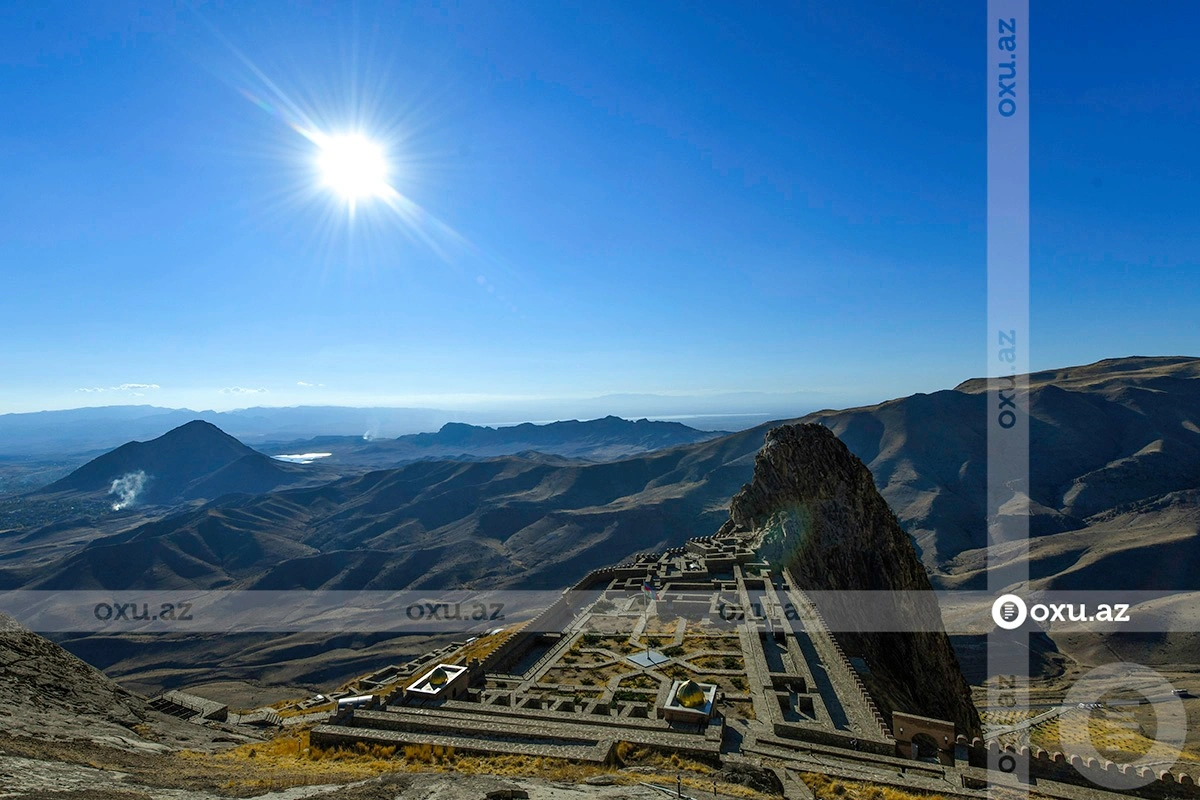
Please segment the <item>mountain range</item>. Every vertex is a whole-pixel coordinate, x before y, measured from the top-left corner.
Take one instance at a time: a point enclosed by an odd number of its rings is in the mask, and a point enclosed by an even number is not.
[[[568,585],[596,566],[714,532],[726,519],[731,497],[752,477],[754,458],[773,424],[598,464],[528,453],[470,461],[427,460],[302,487],[229,496],[101,534],[46,526],[24,529],[19,537],[0,536],[0,588],[196,587],[393,589],[471,587],[549,588]],[[1182,357],[1133,357],[1030,375],[1032,536],[1028,564],[1034,588],[1198,589],[1200,567],[1200,359]],[[869,467],[881,494],[914,542],[934,587],[982,588],[985,584],[986,383],[976,378],[951,389],[848,410],[815,412],[797,421],[823,424]],[[191,496],[208,480],[186,474],[170,484],[177,498]],[[190,448],[224,450],[222,433],[208,426]],[[493,434],[452,427],[442,433],[469,438]],[[175,452],[178,461],[201,463],[187,452]],[[107,480],[108,472],[95,471],[93,486]]]
[[[722,431],[701,431],[678,422],[641,420],[633,421],[611,416],[588,421],[569,420],[543,424],[528,423],[496,427],[447,422],[438,432],[403,435],[394,439],[326,436],[265,446],[265,452],[282,454],[291,451],[322,454],[322,463],[378,469],[397,466],[412,461],[432,459],[475,459],[532,452],[593,461],[609,461],[677,445],[697,443],[723,435]]]
[[[286,407],[255,407],[225,411],[168,408],[149,405],[113,405],[62,410],[0,414],[0,459],[86,454],[93,455],[131,440],[148,440],[192,420],[203,420],[253,446],[325,436],[383,439],[436,430],[449,422],[494,427],[512,427],[519,422],[598,418],[614,413],[629,419],[646,418],[682,420],[694,428],[709,430],[739,430],[788,414],[792,408],[819,408],[819,394],[771,394],[750,392],[686,397],[641,394],[533,402],[495,402],[488,408],[461,410],[419,407],[355,407],[310,405]]]

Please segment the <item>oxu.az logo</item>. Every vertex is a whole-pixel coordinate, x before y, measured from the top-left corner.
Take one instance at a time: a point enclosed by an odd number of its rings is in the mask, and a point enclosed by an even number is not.
[[[1007,630],[1014,630],[1022,626],[1028,617],[1028,609],[1023,599],[1014,594],[1005,594],[996,599],[992,608],[992,617],[996,625]]]
[[[1039,623],[1048,622],[1129,622],[1129,604],[1116,604],[1100,603],[1090,612],[1087,603],[1039,603],[1028,606],[1022,598],[1014,594],[1005,594],[995,600],[992,607],[992,618],[997,626],[1006,630],[1017,630],[1029,619]]]

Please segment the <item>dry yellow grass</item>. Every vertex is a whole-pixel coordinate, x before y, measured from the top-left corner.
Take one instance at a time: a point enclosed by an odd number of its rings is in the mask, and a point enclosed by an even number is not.
[[[727,655],[729,656],[703,656],[691,660],[693,666],[703,669],[716,669],[745,671],[744,663],[740,656]]]
[[[701,620],[689,620],[685,627],[685,636],[693,637],[696,636],[711,636],[720,635],[723,633],[722,629],[710,620],[706,618]]]
[[[595,775],[606,774],[622,785],[643,781],[673,788],[678,774],[684,786],[699,790],[712,788],[713,765],[625,742],[618,744],[618,759],[615,765],[586,764],[551,758],[510,755],[462,755],[452,748],[426,744],[401,747],[359,744],[350,747],[324,748],[311,746],[307,730],[284,732],[271,741],[244,745],[221,754],[184,753],[180,756],[193,767],[222,776],[221,791],[232,796],[244,796],[319,783],[345,783],[393,772],[456,772],[465,774],[528,778],[576,783]],[[722,795],[758,800],[770,797],[745,787],[717,782]],[[628,765],[659,769],[662,773],[622,773],[619,768]]]
[[[401,748],[360,743],[350,747],[324,748],[311,746],[307,731],[288,731],[268,742],[245,745],[217,755],[188,752],[181,754],[182,758],[231,776],[221,788],[233,795],[319,783],[339,783],[359,780],[390,772],[457,771],[469,774],[491,774],[574,781],[608,769],[597,765],[582,765],[556,759],[530,758],[515,756],[464,756],[456,753],[453,748],[430,745],[409,745]]]
[[[659,681],[650,675],[639,673],[627,678],[623,678],[619,684],[620,689],[657,689],[659,686]]]
[[[741,785],[726,783],[718,781],[717,785],[719,794],[723,797],[740,797],[755,800],[770,798],[777,800],[778,795],[769,795]],[[706,793],[711,792],[713,784],[711,780],[683,773],[681,783],[684,788],[696,790],[700,797],[704,797]],[[667,775],[641,775],[638,780],[672,789],[677,786],[676,777]]]
[[[801,778],[818,800],[947,800],[946,796],[936,793],[907,790],[840,779],[817,773],[801,773]],[[1024,794],[1014,793],[1013,798],[1028,798],[1032,800],[1047,800],[1043,796],[1036,794]],[[1004,795],[1004,789],[992,788],[997,797]]]
[[[989,710],[980,711],[980,717],[985,727],[1003,727],[1017,724],[1036,716],[1040,711],[1031,709],[1019,710]]]
[[[395,769],[393,759],[383,757],[382,752],[332,755],[310,747],[307,730],[284,732],[271,741],[244,745],[219,754],[181,752],[178,757],[189,765],[221,776],[220,791],[233,796],[248,796],[265,792],[321,783],[345,783],[369,778]]]
[[[800,777],[813,793],[818,800],[949,800],[943,795],[868,784],[860,782],[843,780],[816,773],[802,773]],[[991,796],[1001,798],[1011,796],[1012,800],[1049,800],[1046,797],[1035,793],[1011,792],[1000,787],[994,787],[990,790]]]
[[[738,637],[725,635],[701,636],[688,635],[684,638],[682,645],[689,653],[701,650],[708,650],[741,655],[741,645]]]
[[[281,718],[285,718],[299,716],[316,713],[325,713],[337,710],[336,702],[331,702],[304,709],[295,706],[278,709],[277,712]]]
[[[1029,744],[1051,751],[1059,751],[1069,755],[1079,752],[1080,746],[1090,743],[1101,755],[1115,762],[1131,762],[1149,754],[1156,743],[1133,713],[1110,710],[1092,711],[1073,709],[1061,716],[1036,726],[1030,733]],[[1178,757],[1192,764],[1200,763],[1200,755],[1188,747]]]
[[[563,666],[561,661],[551,669],[538,682],[545,684],[565,684],[596,685],[601,686],[614,676],[625,674],[633,671],[632,667],[619,663],[597,668],[589,667],[585,665]],[[584,679],[589,679],[591,683],[586,683]]]
[[[711,765],[681,756],[677,753],[667,753],[646,745],[638,745],[625,741],[619,741],[615,749],[615,757],[620,766],[645,766],[676,771],[687,771],[705,775],[710,774],[714,771]]]
[[[673,788],[677,785],[677,777],[681,778],[682,786],[703,791],[711,791],[713,784],[712,776],[718,771],[714,766],[697,760],[682,757],[676,753],[668,753],[646,746],[622,741],[617,744],[614,755],[619,766],[651,767],[667,774],[637,774],[637,780]],[[720,795],[749,798],[759,798],[774,797],[741,785],[727,783],[718,779],[717,784]]]
[[[466,664],[472,659],[478,659],[482,661],[509,638],[519,632],[527,623],[521,623],[506,628],[490,636],[483,636],[464,646],[450,655],[447,660],[451,663]]]
[[[488,755],[454,756],[452,767],[454,771],[466,774],[494,775],[505,777],[529,777],[551,781],[578,782],[588,777],[612,771],[611,769],[600,765],[582,764],[559,759],[510,755]],[[420,762],[415,762],[409,768],[420,769]]]

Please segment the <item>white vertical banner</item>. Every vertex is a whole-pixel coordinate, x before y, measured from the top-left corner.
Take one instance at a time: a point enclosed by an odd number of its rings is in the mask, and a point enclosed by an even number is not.
[[[987,526],[989,550],[988,590],[998,597],[1007,591],[1018,595],[1028,585],[1029,423],[1028,405],[1030,288],[1029,269],[1029,94],[1030,47],[1027,0],[988,0],[986,45],[987,229],[987,422]],[[1016,614],[1019,596],[997,600],[994,615],[997,625],[988,638],[987,658],[989,679],[987,701],[990,710],[1028,708],[1029,638]],[[993,792],[1016,783],[1028,786],[1028,763],[1015,754],[1002,751],[989,755],[988,768],[1013,776],[990,783]]]

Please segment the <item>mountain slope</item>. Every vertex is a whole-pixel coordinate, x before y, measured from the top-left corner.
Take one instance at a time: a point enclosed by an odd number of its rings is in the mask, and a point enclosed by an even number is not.
[[[281,463],[251,449],[208,422],[193,420],[149,442],[130,442],[89,462],[62,479],[44,488],[38,494],[69,492],[85,494],[113,494],[117,503],[166,503],[199,498],[211,498],[232,492],[260,493],[303,480],[312,474],[299,466]]]
[[[85,738],[113,743],[132,743],[140,739],[130,728],[145,721],[149,713],[144,701],[111,681],[96,669],[56,645],[16,624],[11,618],[0,613],[0,729],[7,733],[34,735],[44,739],[62,738],[67,739]]]
[[[313,487],[228,499],[98,539],[55,564],[24,573],[18,564],[0,573],[0,585],[63,589],[82,586],[116,588],[250,586],[257,588],[357,588],[388,589],[474,585],[538,587],[559,586],[620,555],[662,547],[712,529],[722,520],[727,500],[743,479],[743,470],[729,460],[750,459],[753,451],[739,442],[715,440],[694,448],[677,448],[623,461],[594,464],[567,464],[516,456],[473,462],[422,462]],[[227,543],[255,540],[265,555],[257,561],[225,557]],[[198,541],[224,543],[197,548]]]
[[[1200,486],[1200,359],[1133,357],[1031,375],[1030,495],[1033,502],[1031,532],[1034,537],[1087,528],[1090,518],[1120,506]],[[819,412],[804,419],[825,424],[870,468],[882,493],[917,544],[924,563],[934,570],[950,569],[959,555],[985,546],[986,438],[986,382],[975,378],[951,390],[899,399],[866,408]]]

